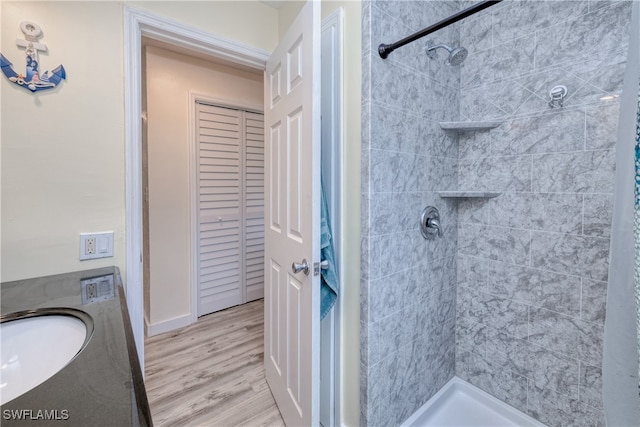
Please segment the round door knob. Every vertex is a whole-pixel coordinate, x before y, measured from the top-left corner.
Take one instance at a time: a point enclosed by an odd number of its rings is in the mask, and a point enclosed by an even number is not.
[[[309,263],[307,259],[303,259],[301,263],[292,262],[292,271],[296,274],[302,272],[304,272],[305,275],[309,275]]]

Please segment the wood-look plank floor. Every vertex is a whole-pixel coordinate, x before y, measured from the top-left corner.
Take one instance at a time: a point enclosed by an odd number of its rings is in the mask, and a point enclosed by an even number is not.
[[[264,377],[263,356],[263,299],[201,317],[197,323],[181,329],[145,339],[145,383],[154,425],[158,427],[205,426],[217,427],[238,426],[285,426]]]

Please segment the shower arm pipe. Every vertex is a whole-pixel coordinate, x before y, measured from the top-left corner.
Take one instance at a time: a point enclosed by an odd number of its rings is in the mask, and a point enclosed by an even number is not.
[[[396,49],[419,39],[432,33],[448,26],[465,18],[481,11],[491,6],[501,2],[503,0],[486,0],[461,11],[443,20],[392,44],[380,44],[378,48],[378,52],[381,58],[386,59],[390,53]]]

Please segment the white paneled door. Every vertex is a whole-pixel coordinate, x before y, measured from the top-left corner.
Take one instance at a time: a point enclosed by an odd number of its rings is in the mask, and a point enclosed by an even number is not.
[[[285,422],[289,426],[318,426],[319,414],[319,345],[320,279],[313,265],[319,262],[320,178],[320,2],[308,1],[267,62],[265,77],[265,364],[266,378]],[[294,271],[293,262],[302,265],[306,262],[309,270]]]

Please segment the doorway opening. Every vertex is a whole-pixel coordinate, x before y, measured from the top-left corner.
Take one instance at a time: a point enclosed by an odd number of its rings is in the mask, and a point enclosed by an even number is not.
[[[143,130],[143,185],[144,261],[145,331],[148,337],[195,323],[200,316],[262,297],[263,197],[262,191],[263,147],[263,123],[261,118],[264,92],[262,73],[217,60],[189,55],[184,51],[143,38],[143,114],[145,118]]]
[[[142,133],[144,121],[139,120],[143,112],[143,89],[140,77],[142,70],[142,40],[143,36],[160,43],[165,43],[177,49],[186,49],[192,54],[233,62],[237,66],[263,71],[269,53],[258,49],[252,48],[237,42],[207,33],[155,15],[148,12],[125,7],[125,81],[126,179],[126,219],[127,223],[126,240],[127,244],[126,269],[127,298],[134,336],[141,364],[144,371],[144,274],[143,270],[148,263],[143,261],[144,236],[143,211],[144,187],[142,168]],[[337,397],[339,368],[338,360],[339,346],[340,313],[335,308],[332,317],[332,326],[329,330],[331,345],[322,348],[331,348],[331,393],[333,394],[331,410],[334,420],[338,418],[339,407],[333,405],[339,401]],[[342,153],[341,123],[337,121],[338,130],[335,134],[338,136],[336,153]],[[341,11],[334,15],[337,28],[341,26]],[[334,79],[335,87],[340,94],[342,82],[338,79]],[[335,63],[338,76],[341,65],[339,61]],[[341,161],[338,157],[337,169],[342,170]],[[340,34],[335,45],[341,48]],[[334,98],[338,107],[341,103],[341,98]],[[333,421],[324,421],[323,425],[333,425]],[[341,58],[341,51],[334,54],[337,58]],[[340,194],[335,193],[336,200],[340,200]],[[332,223],[337,224],[338,213]],[[341,112],[337,112],[337,117],[341,117]],[[340,242],[337,238],[338,250]]]

